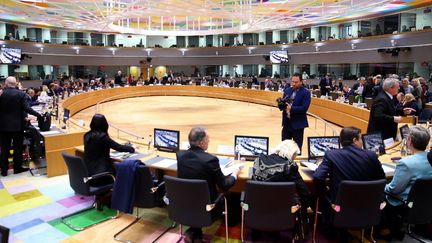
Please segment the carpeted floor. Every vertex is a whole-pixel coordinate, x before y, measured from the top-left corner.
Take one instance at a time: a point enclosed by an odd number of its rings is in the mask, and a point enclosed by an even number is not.
[[[31,176],[29,172],[13,175],[10,170],[8,177],[0,177],[0,225],[10,228],[9,242],[47,243],[52,242],[115,242],[112,237],[115,233],[135,219],[130,215],[123,215],[117,219],[111,220],[80,232],[72,230],[60,222],[59,218],[92,205],[93,198],[76,196],[70,187],[67,175],[50,178],[43,176]],[[166,209],[158,208],[159,209],[140,210],[140,214],[145,216],[141,221],[120,236],[137,242],[150,242],[168,226],[172,223],[167,217]],[[102,217],[111,217],[117,213],[113,210],[104,208],[103,212],[93,211],[72,219],[75,223],[83,225],[87,224]],[[210,227],[204,228],[204,239],[213,242],[223,242],[225,234],[222,222],[218,221]],[[240,226],[229,227],[230,242],[240,242]],[[176,242],[178,238],[178,227],[162,238],[159,242]],[[291,232],[281,232],[279,242],[290,242]],[[272,235],[263,235],[258,242],[272,242]],[[316,242],[336,242],[327,240],[319,234]],[[246,230],[246,241],[250,243],[250,232]],[[355,238],[353,242],[358,242],[359,234],[355,233]],[[405,237],[404,242],[413,242],[409,237]]]

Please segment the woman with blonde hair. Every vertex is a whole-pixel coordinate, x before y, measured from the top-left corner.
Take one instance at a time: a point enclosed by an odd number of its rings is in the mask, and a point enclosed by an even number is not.
[[[410,108],[415,109],[408,114],[405,115],[418,115],[419,113],[419,108],[417,102],[413,94],[407,93],[409,94],[406,94],[402,103],[403,108]]]
[[[298,145],[292,140],[284,140],[275,148],[274,153],[269,155],[261,154],[254,162],[252,180],[272,182],[294,182],[296,187],[297,195],[294,200],[300,203],[301,209],[298,216],[299,219],[297,223],[298,227],[297,232],[303,234],[298,236],[303,239],[308,239],[307,213],[307,209],[310,205],[310,193],[305,183],[298,170],[298,167],[294,160],[296,156],[300,151]]]

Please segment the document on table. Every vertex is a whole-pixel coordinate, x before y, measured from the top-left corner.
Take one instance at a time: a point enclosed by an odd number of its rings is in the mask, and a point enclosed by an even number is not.
[[[177,160],[171,159],[163,159],[157,162],[152,164],[152,166],[162,168],[168,168],[177,163]]]
[[[230,175],[238,169],[243,167],[244,163],[236,163],[234,164],[226,164],[229,166],[222,166],[221,169],[222,173],[226,176]]]
[[[126,159],[131,157],[135,155],[137,155],[137,153],[121,152],[115,151],[110,153],[110,157],[116,159]]]
[[[391,166],[393,165],[382,164],[382,167],[384,172],[386,176],[393,176],[395,171],[395,167]]]
[[[318,165],[316,163],[305,161],[301,161],[300,163],[304,166],[308,168],[309,170],[314,171],[318,168]]]
[[[61,131],[57,130],[51,130],[53,131],[48,131],[40,132],[41,135],[51,135],[63,133]]]

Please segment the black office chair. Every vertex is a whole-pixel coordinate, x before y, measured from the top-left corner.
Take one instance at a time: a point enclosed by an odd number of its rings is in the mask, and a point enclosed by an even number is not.
[[[399,215],[402,217],[403,221],[407,223],[407,234],[411,237],[421,242],[426,242],[421,239],[416,235],[412,233],[411,228],[412,225],[421,224],[427,224],[432,222],[432,196],[431,192],[432,184],[432,178],[422,178],[416,180],[409,193],[406,201],[404,201],[398,197],[393,195],[387,195],[393,198],[400,200],[404,205],[406,207],[403,215]]]
[[[228,219],[227,202],[224,194],[220,194],[214,202],[211,202],[209,189],[206,180],[188,179],[184,179],[164,175],[164,179],[166,188],[166,198],[168,201],[168,217],[175,222],[152,242],[155,242],[167,232],[175,227],[178,222],[180,225],[180,241],[183,237],[183,229],[182,225],[199,228],[210,226],[216,218],[212,211],[220,201],[224,200],[225,229],[226,237],[226,242],[228,242]]]
[[[295,225],[295,218],[294,213],[299,207],[295,205],[293,199],[296,192],[295,182],[264,182],[248,180],[245,187],[245,190],[242,194],[241,204],[242,210],[241,233],[241,241],[244,242],[244,225],[257,230],[274,231],[293,229]],[[294,235],[291,240],[294,242]]]
[[[162,189],[160,189],[164,182],[161,183],[155,187],[149,167],[144,165],[140,165],[135,173],[135,194],[134,207],[136,207],[136,211],[135,220],[125,227],[116,233],[113,236],[116,241],[127,242],[132,242],[129,240],[123,240],[119,238],[119,235],[125,231],[140,220],[142,217],[139,216],[139,208],[152,208],[157,207],[159,203],[158,200],[160,196],[160,193],[164,193]]]
[[[432,109],[424,108],[426,109],[423,109],[418,118],[418,123],[426,123],[426,122],[431,120],[432,116]]]
[[[67,218],[95,208],[99,202],[98,201],[99,197],[105,194],[112,189],[113,183],[103,185],[99,186],[95,186],[89,185],[93,180],[106,177],[111,178],[113,182],[114,182],[115,178],[113,174],[108,172],[101,173],[90,176],[84,162],[80,157],[74,156],[65,153],[61,153],[64,159],[67,166],[68,170],[70,185],[77,195],[78,194],[84,196],[95,196],[95,201],[91,207],[82,210],[66,216],[61,217],[61,222],[73,229],[77,231],[80,231],[97,224],[107,220],[101,221],[91,225],[84,227],[77,227],[66,221]]]
[[[8,243],[10,229],[0,225],[0,243]]]
[[[338,228],[351,229],[362,229],[362,243],[364,240],[364,228],[371,228],[370,236],[372,242],[375,242],[373,235],[373,227],[379,224],[381,217],[382,210],[385,206],[384,199],[384,189],[386,182],[385,178],[380,180],[368,181],[353,181],[345,180],[340,183],[335,204],[331,205],[335,212],[334,217],[334,226]],[[314,229],[313,236],[313,240],[315,243],[316,229],[316,223],[318,210],[316,210]]]

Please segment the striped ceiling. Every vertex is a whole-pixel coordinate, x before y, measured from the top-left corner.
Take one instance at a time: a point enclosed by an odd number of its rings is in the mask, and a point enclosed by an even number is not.
[[[77,30],[135,34],[158,35],[198,35],[255,32],[277,29],[286,29],[299,26],[318,25],[393,13],[431,4],[432,0],[0,0],[0,19],[40,27],[59,28]]]

